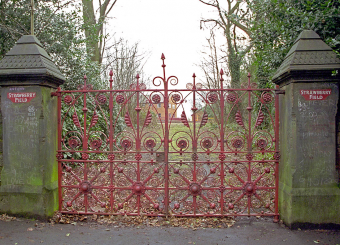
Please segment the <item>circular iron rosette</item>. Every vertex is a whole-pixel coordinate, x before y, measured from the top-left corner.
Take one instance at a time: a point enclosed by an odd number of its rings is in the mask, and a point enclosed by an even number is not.
[[[126,94],[121,92],[114,95],[116,96],[114,97],[117,104],[122,105],[126,104],[128,99],[126,98]]]
[[[142,140],[141,140],[143,145],[145,149],[146,150],[150,152],[154,152],[158,150],[159,150],[162,145],[162,139],[160,135],[158,133],[154,132],[148,132],[141,136]]]
[[[216,92],[210,92],[206,94],[206,96],[205,100],[207,104],[212,104],[216,103],[219,99],[219,94]]]
[[[215,150],[218,146],[218,139],[217,135],[211,132],[205,131],[198,135],[198,141],[200,146],[202,150],[208,153],[209,153]]]
[[[108,138],[103,132],[99,131],[91,131],[88,137],[88,143],[89,149],[90,149],[94,151],[103,151],[107,146]]]
[[[62,138],[63,145],[66,149],[70,151],[74,151],[79,150],[82,146],[83,143],[81,139],[82,139],[82,136],[80,132],[74,131],[69,131],[63,139]]]
[[[134,146],[133,141],[134,143],[135,139],[132,133],[125,131],[124,131],[120,133],[115,137],[117,139],[115,140],[114,141],[115,145],[118,149],[118,150],[126,152],[126,151],[130,151],[133,147]]]
[[[182,131],[177,131],[171,138],[171,145],[175,151],[179,152],[183,152],[187,150],[190,146],[191,148],[191,140],[192,140],[189,134],[189,133]]]
[[[65,94],[63,98],[63,102],[67,105],[72,105],[76,103],[76,98],[75,100],[74,94],[70,93],[71,94]]]
[[[274,145],[274,139],[272,135],[269,132],[265,131],[259,131],[254,134],[252,142],[253,144],[253,148],[258,149],[262,151],[267,151],[271,149]]]
[[[238,94],[234,91],[228,91],[225,95],[225,99],[228,103],[233,104],[235,104],[239,102],[239,98]]]
[[[274,91],[264,91],[263,93],[262,91],[261,98],[261,103],[265,104],[269,104],[274,100],[274,96],[275,96],[273,92]]]
[[[182,94],[183,93],[177,92],[171,92],[169,95],[169,100],[175,104],[179,104],[183,103],[184,99],[184,98]]]
[[[106,93],[99,93],[94,97],[96,98],[96,102],[101,105],[105,105],[108,101],[108,97],[107,97]]]
[[[245,133],[238,131],[234,131],[230,133],[229,133],[226,138],[226,144],[229,150],[233,151],[235,153],[239,152],[243,150],[247,147],[247,136]]]
[[[158,92],[152,92],[149,96],[149,103],[156,104],[160,104],[158,103],[164,102],[164,95],[162,93]]]

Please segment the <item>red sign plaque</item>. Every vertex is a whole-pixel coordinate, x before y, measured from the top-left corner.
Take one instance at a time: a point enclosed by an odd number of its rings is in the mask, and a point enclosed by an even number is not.
[[[300,90],[300,94],[307,100],[325,100],[331,93],[331,89],[312,89],[310,90]]]
[[[13,93],[9,92],[11,93],[7,93],[7,98],[11,100],[14,103],[25,103],[29,102],[34,98],[36,97],[36,92],[19,92]]]

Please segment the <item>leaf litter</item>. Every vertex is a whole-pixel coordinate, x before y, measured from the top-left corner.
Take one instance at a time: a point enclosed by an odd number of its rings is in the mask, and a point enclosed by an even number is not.
[[[113,226],[113,228],[126,227],[134,227],[138,228],[153,227],[181,227],[196,230],[198,229],[213,228],[217,229],[222,228],[228,228],[234,225],[235,221],[232,217],[179,217],[171,216],[167,218],[162,216],[150,216],[142,215],[138,216],[116,215],[99,215],[95,214],[91,215],[69,214],[63,214],[57,211],[49,221],[52,224],[70,224],[75,226],[84,224]],[[8,222],[17,220],[17,218],[5,214],[0,215],[0,220]],[[46,226],[45,224],[41,223],[38,228]],[[34,230],[33,228],[29,228],[28,231]],[[36,222],[35,227],[39,226]]]
[[[235,221],[232,217],[179,217],[171,216],[167,218],[162,216],[150,216],[142,215],[138,216],[116,215],[95,215],[97,214],[90,215],[64,214],[56,212],[50,220],[51,224],[59,223],[60,224],[70,224],[74,225],[86,223],[93,225],[97,224],[102,225],[113,226],[114,228],[123,227],[135,227],[139,228],[148,227],[178,227],[187,228],[195,230],[197,229],[214,228],[218,229],[221,228],[226,228],[230,227],[234,225]]]

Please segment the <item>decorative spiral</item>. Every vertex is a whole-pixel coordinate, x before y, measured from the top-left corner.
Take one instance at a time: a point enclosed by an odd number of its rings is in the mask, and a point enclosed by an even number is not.
[[[158,76],[159,77],[155,77],[153,80],[153,85],[157,87],[161,85],[163,81],[164,84],[164,79],[163,78]]]
[[[170,76],[167,81],[172,85],[174,86],[178,84],[178,78],[175,76]]]

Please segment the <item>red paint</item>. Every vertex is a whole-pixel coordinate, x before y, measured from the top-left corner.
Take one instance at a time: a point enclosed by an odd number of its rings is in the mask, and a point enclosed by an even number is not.
[[[93,90],[91,85],[86,85],[86,76],[83,86],[74,91],[58,91],[51,95],[58,96],[58,151],[57,156],[59,167],[59,208],[62,213],[121,215],[176,216],[180,217],[189,216],[273,216],[278,220],[278,203],[279,125],[278,97],[273,89],[257,89],[248,75],[248,82],[236,90],[224,86],[223,71],[220,72],[220,87],[213,89],[206,89],[196,83],[195,78],[183,89],[174,88],[178,79],[174,76],[167,77],[165,73],[165,58],[162,54],[162,63],[163,75],[153,79],[154,88],[148,89],[141,83],[138,76],[128,89],[113,90],[113,72],[110,72],[109,90]],[[164,101],[165,118],[160,118],[151,113],[160,101]],[[167,109],[170,100],[174,101],[180,119],[170,118]],[[71,132],[62,131],[66,122],[75,124]],[[183,108],[185,101],[192,101],[191,111],[184,112]],[[261,127],[263,120],[271,124],[274,132]],[[98,123],[108,126],[102,132],[98,132]],[[187,117],[189,113],[199,120],[188,121]],[[182,124],[183,131],[176,131],[176,124]],[[118,125],[125,123],[125,130],[121,132]],[[275,115],[270,113],[271,106],[276,106]]]
[[[332,90],[330,89],[313,89],[309,90],[300,90],[300,94],[307,100],[324,100],[330,95]]]
[[[36,97],[36,92],[21,92],[13,93],[9,92],[8,94],[7,92],[7,98],[11,100],[14,103],[27,103],[31,101],[32,99]]]

